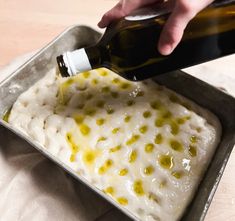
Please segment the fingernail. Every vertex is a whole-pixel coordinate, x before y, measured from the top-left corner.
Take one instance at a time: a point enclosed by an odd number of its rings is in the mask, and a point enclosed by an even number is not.
[[[104,28],[105,27],[102,21],[101,21],[97,24],[99,28]]]
[[[172,54],[170,53],[174,50],[173,49],[171,44],[166,44],[162,46],[161,46],[160,50],[159,50],[162,55],[167,55]]]
[[[100,28],[102,28],[102,26],[100,22],[96,25]]]

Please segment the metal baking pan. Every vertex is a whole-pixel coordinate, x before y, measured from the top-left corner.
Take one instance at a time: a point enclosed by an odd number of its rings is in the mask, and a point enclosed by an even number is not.
[[[222,134],[221,141],[205,174],[193,199],[184,214],[181,221],[202,221],[204,218],[211,202],[224,170],[235,142],[235,99],[210,85],[180,71],[176,71],[171,73],[165,74],[154,78],[155,81],[171,89],[195,102],[199,105],[209,110],[218,117],[222,126]],[[0,143],[10,130],[21,138],[25,140],[44,155],[53,161],[81,182],[100,195],[115,206],[132,219],[137,219],[132,214],[109,198],[104,193],[93,186],[65,165],[60,162],[45,149],[26,135],[18,131],[1,119],[3,118],[5,112],[9,110],[20,94],[28,89],[33,84],[44,76],[46,72],[56,65],[56,56],[67,50],[71,50],[93,44],[99,39],[100,34],[89,27],[83,26],[76,26],[68,29],[34,56],[6,79],[0,83],[0,119],[1,135]],[[123,217],[126,220],[125,214]]]

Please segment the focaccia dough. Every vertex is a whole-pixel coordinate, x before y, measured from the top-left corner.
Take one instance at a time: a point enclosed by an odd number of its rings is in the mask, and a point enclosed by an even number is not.
[[[13,107],[9,119],[9,123],[28,135],[57,157],[71,168],[128,210],[140,220],[174,221],[179,219],[192,198],[206,168],[220,139],[220,124],[215,116],[194,103],[164,87],[158,85],[150,80],[136,83],[130,82],[105,69],[98,69],[89,72],[85,72],[74,77],[66,79],[61,79],[56,76],[56,71],[52,70],[47,75],[19,97]]]

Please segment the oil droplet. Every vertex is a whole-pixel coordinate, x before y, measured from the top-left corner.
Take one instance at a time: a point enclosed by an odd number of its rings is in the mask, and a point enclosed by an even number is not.
[[[66,136],[67,140],[67,141],[71,146],[71,150],[74,151],[78,151],[78,147],[73,140],[73,138],[72,133],[68,132]]]
[[[113,164],[113,161],[111,159],[107,159],[109,160],[106,160],[105,165],[106,168],[110,168]]]
[[[160,133],[156,135],[155,140],[154,139],[155,144],[161,144],[163,141],[163,137]]]
[[[90,116],[94,116],[96,112],[96,110],[92,108],[90,109],[86,109],[84,112],[84,114]]]
[[[178,124],[184,124],[186,120],[184,119],[186,118],[177,118],[176,121]]]
[[[92,81],[92,84],[97,85],[99,83],[98,79],[92,79],[91,83]]]
[[[124,206],[128,204],[128,200],[124,197],[119,197],[118,199],[117,197],[117,202],[122,205]]]
[[[159,101],[154,101],[150,103],[150,105],[153,109],[158,110],[161,108],[161,102]]]
[[[106,93],[110,92],[110,87],[109,86],[105,86],[101,88],[101,92]]]
[[[143,196],[145,194],[142,181],[140,180],[136,180],[133,185],[133,189],[136,194],[136,195],[141,196]]]
[[[75,157],[77,157],[73,154],[71,154],[70,158],[70,162],[74,162],[75,161]]]
[[[107,140],[107,138],[102,136],[98,138],[97,143],[103,141]]]
[[[194,135],[190,137],[191,144],[192,143],[196,143],[197,141],[197,137]]]
[[[173,176],[177,179],[180,179],[182,176],[183,175],[182,172],[176,171],[174,171],[170,174]]]
[[[179,124],[184,124],[188,119],[189,121],[191,117],[189,116],[183,116],[185,117],[177,118],[176,117],[176,122]]]
[[[99,126],[101,126],[105,123],[105,119],[104,118],[100,118],[96,120],[96,124]]]
[[[183,149],[182,145],[179,141],[175,140],[170,140],[170,147],[175,151],[179,151],[180,153]]]
[[[149,143],[145,145],[145,152],[150,153],[152,153],[154,148],[154,144],[150,143]]]
[[[69,145],[71,149],[71,153],[72,152],[70,157],[70,161],[72,162],[76,161],[75,160],[76,155],[79,150],[79,149],[78,145],[74,142],[73,136],[71,132],[69,132],[66,134],[66,138],[67,142]]]
[[[11,112],[11,107],[9,110],[5,111],[3,116],[3,120],[8,123],[9,121],[10,114]]]
[[[86,71],[88,72],[83,72],[82,75],[84,78],[89,78],[90,74],[90,72]]]
[[[135,101],[133,100],[128,100],[127,102],[127,106],[131,106],[135,104]]]
[[[132,150],[129,156],[129,161],[128,159],[129,163],[132,163],[136,161],[137,157],[137,151],[136,150]]]
[[[120,84],[120,88],[123,89],[127,89],[132,85],[130,83],[124,82]]]
[[[89,126],[85,124],[81,124],[80,127],[80,131],[84,136],[89,135],[90,131],[91,130]]]
[[[102,166],[101,166],[98,171],[99,174],[102,175],[106,172],[106,169]]]
[[[164,119],[160,118],[159,118],[155,120],[155,126],[158,127],[162,127],[164,124]]]
[[[121,82],[119,78],[114,78],[112,81],[112,83],[117,84]]]
[[[121,176],[125,176],[128,172],[128,169],[124,168],[125,169],[121,169],[119,172],[120,177]]]
[[[96,107],[103,108],[105,104],[106,103],[102,100],[99,100],[98,102],[97,100]]]
[[[118,98],[119,97],[119,93],[117,92],[111,92],[111,96],[114,98]]]
[[[127,139],[126,145],[128,145],[128,146],[133,144],[139,140],[140,136],[141,135],[133,135],[128,141]]]
[[[106,109],[107,114],[113,114],[115,110],[113,108],[109,107],[110,108]]]
[[[113,187],[111,186],[107,187],[104,191],[106,194],[110,194],[112,197],[114,195],[115,191]]]
[[[173,166],[173,157],[168,155],[162,155],[160,156],[158,162],[159,160],[159,165],[165,169],[171,169]]]
[[[88,150],[84,152],[83,155],[83,161],[88,165],[92,165],[94,162],[98,154],[96,151],[90,150]]]
[[[83,122],[85,118],[83,115],[76,115],[72,118],[75,120],[76,124],[78,124],[79,126],[79,124],[83,123]]]
[[[131,117],[132,116],[128,115],[124,118],[124,122],[128,123],[131,119]]]
[[[122,147],[121,145],[118,145],[112,148],[111,147],[109,152],[111,153],[119,151]]]
[[[106,173],[108,169],[109,170],[111,166],[112,168],[113,162],[111,159],[109,159],[105,161],[104,165],[99,168],[98,173],[101,175],[105,173],[105,171]]]
[[[151,165],[147,167],[144,169],[144,174],[147,175],[151,175],[154,171],[154,167]]]
[[[177,135],[179,132],[179,128],[178,124],[174,121],[173,120],[170,122],[171,132],[173,135]]]
[[[152,115],[150,111],[146,111],[143,113],[143,117],[146,118],[150,118]]]
[[[108,76],[108,72],[104,69],[98,69],[97,71],[99,72],[100,76],[104,77],[107,76]]]
[[[145,134],[147,132],[148,128],[146,125],[143,126],[139,128],[140,133]]]
[[[74,79],[73,78],[69,78],[68,80],[64,82],[61,86],[65,87],[69,87],[70,86],[74,83],[75,83]]]
[[[162,118],[167,119],[171,117],[172,115],[172,113],[170,111],[166,110],[164,110],[164,112],[163,110],[161,114]]]
[[[113,134],[115,134],[119,132],[120,128],[114,128],[112,131]]]
[[[197,154],[197,148],[195,146],[189,145],[189,153],[191,157],[195,157]]]

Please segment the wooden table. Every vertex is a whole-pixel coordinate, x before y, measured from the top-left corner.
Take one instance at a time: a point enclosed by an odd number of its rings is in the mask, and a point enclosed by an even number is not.
[[[42,0],[38,1],[34,0],[0,0],[0,68],[8,64],[14,58],[25,53],[34,51],[42,47],[50,41],[67,27],[76,24],[85,24],[97,28],[96,25],[103,13],[117,2],[116,0],[51,0],[52,1]],[[234,177],[235,165],[235,153],[233,152],[229,162],[209,210],[205,220],[208,221],[235,221],[235,181]]]

